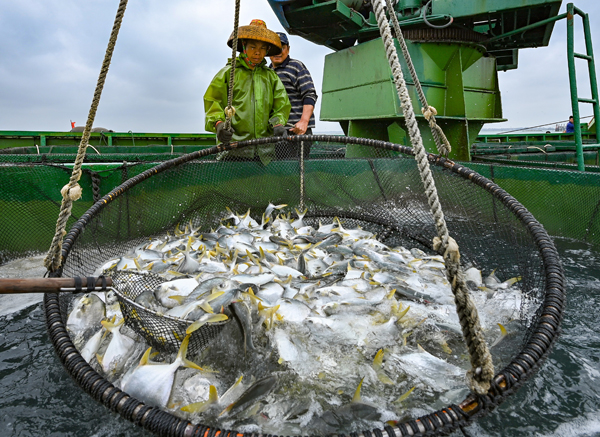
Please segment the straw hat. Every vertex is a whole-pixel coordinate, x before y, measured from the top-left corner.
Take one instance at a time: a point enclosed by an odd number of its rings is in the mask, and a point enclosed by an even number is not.
[[[238,38],[237,51],[241,52],[243,51],[242,40],[249,39],[267,42],[270,46],[268,51],[267,56],[275,56],[281,53],[281,41],[279,36],[274,31],[268,30],[265,21],[256,19],[251,21],[250,25],[244,26],[240,26],[238,30]],[[233,40],[233,32],[227,42],[228,46],[232,48]]]

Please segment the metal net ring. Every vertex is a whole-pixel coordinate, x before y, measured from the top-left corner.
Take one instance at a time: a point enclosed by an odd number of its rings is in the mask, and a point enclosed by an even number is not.
[[[445,435],[468,424],[477,418],[488,413],[501,403],[537,371],[558,338],[566,300],[564,275],[557,251],[552,240],[545,230],[524,206],[493,182],[468,168],[444,158],[429,154],[428,159],[432,165],[449,171],[488,192],[514,215],[525,229],[532,240],[542,262],[544,281],[544,297],[538,309],[527,340],[511,362],[495,375],[489,392],[482,396],[469,395],[458,405],[451,405],[429,414],[381,429],[367,430],[354,435],[365,437],[373,435],[393,437],[431,435]],[[85,391],[98,401],[127,419],[159,435],[170,436],[245,435],[235,431],[223,430],[201,424],[194,424],[155,407],[150,407],[123,392],[108,382],[85,362],[73,344],[66,329],[65,296],[56,294],[46,294],[44,301],[48,332],[56,352],[67,371]],[[62,252],[66,260],[76,241],[88,223],[107,205],[131,188],[152,176],[194,160],[228,150],[271,143],[273,139],[265,138],[218,146],[191,153],[163,163],[128,180],[95,203],[77,222],[66,237]],[[412,155],[412,148],[377,140],[345,137],[343,143],[372,147]],[[298,135],[287,141],[320,141],[340,142],[340,137],[325,135]],[[63,271],[58,271],[53,275],[61,276]]]

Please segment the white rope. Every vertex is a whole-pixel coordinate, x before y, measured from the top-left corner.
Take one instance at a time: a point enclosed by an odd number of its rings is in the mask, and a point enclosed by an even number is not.
[[[78,183],[82,174],[81,169],[89,142],[90,135],[93,123],[95,117],[115,46],[128,0],[120,0],[114,24],[111,33],[89,112],[87,121],[82,136],[74,164],[73,171],[68,184],[61,189],[62,200],[56,227],[56,230],[48,252],[44,260],[44,264],[47,269],[51,271],[55,271],[59,269],[62,264],[62,255],[61,257],[63,238],[66,233],[66,226],[71,214],[73,203],[81,197],[82,193],[82,189]]]
[[[450,281],[455,298],[456,307],[465,340],[469,351],[472,368],[467,374],[469,386],[472,391],[479,394],[484,394],[488,392],[494,373],[493,363],[482,332],[477,311],[469,295],[460,266],[460,255],[457,243],[449,235],[439,199],[418,125],[406,83],[401,68],[383,5],[381,0],[374,0],[373,5],[386,53],[392,72],[408,130],[423,185],[434,220],[438,235],[434,240],[434,249],[443,255],[446,263],[447,274]],[[435,110],[428,107],[428,117],[433,118]],[[396,34],[399,41],[404,39],[398,27]],[[394,16],[393,9],[390,7],[390,14]]]

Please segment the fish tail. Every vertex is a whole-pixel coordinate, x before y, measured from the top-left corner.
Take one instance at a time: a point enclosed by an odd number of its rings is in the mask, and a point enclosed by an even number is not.
[[[359,383],[352,400],[352,402],[357,403],[361,402],[361,390],[364,379],[364,376]]]

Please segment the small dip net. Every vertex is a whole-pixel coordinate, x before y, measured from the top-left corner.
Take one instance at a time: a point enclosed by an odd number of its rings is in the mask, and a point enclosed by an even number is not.
[[[92,276],[110,260],[121,260],[139,247],[181,231],[184,226],[207,233],[231,219],[231,212],[248,215],[259,221],[268,204],[286,204],[289,211],[306,209],[304,223],[316,229],[321,224],[336,222],[346,229],[362,229],[377,236],[377,240],[388,247],[403,247],[416,250],[425,258],[435,256],[431,243],[436,231],[411,148],[375,140],[319,135],[295,137],[278,146],[310,147],[310,160],[282,156],[265,166],[259,160],[236,160],[224,157],[216,147],[173,159],[130,179],[94,204],[76,223],[64,240],[62,276]],[[450,234],[459,244],[463,269],[473,268],[502,282],[518,277],[519,300],[511,321],[514,325],[512,339],[491,350],[497,372],[487,395],[469,394],[466,385],[452,395],[437,396],[435,390],[423,398],[429,405],[413,405],[402,401],[393,418],[379,418],[380,427],[361,427],[363,422],[343,424],[337,429],[322,428],[324,434],[349,434],[387,436],[447,434],[492,410],[536,371],[557,338],[564,304],[564,276],[554,245],[544,229],[522,205],[492,182],[474,172],[447,159],[430,155],[430,161]],[[197,420],[172,408],[161,409],[129,395],[82,358],[66,325],[72,298],[63,294],[46,296],[45,303],[48,329],[55,348],[69,374],[95,399],[122,416],[159,435],[186,436],[261,434],[283,435],[304,434],[301,420],[291,427],[282,422],[280,429],[235,422],[232,429]],[[179,320],[136,306],[135,299],[145,290],[152,290],[167,279],[150,273],[112,272],[108,268],[104,273],[112,276],[127,325],[161,353],[175,352],[180,347],[188,322],[177,332]],[[223,350],[238,344],[233,323],[206,324],[193,333],[187,357],[201,365],[208,361],[212,370],[228,360],[230,368],[241,369],[246,359],[242,350],[235,358],[223,358]],[[265,357],[263,363],[250,363],[261,370],[256,376],[265,382],[281,362]],[[268,145],[271,138],[237,143],[238,148]],[[330,397],[355,407],[346,394],[332,393]],[[407,333],[404,341],[416,349],[420,344]],[[464,352],[464,347],[452,343],[455,356]],[[448,329],[442,321],[429,334]],[[472,293],[491,293],[483,287],[474,287]],[[291,390],[286,394],[292,402],[299,392]],[[237,373],[228,376],[231,383],[238,377]],[[278,380],[289,379],[289,371]],[[342,421],[353,421],[338,413]],[[307,415],[305,410],[295,416]]]

